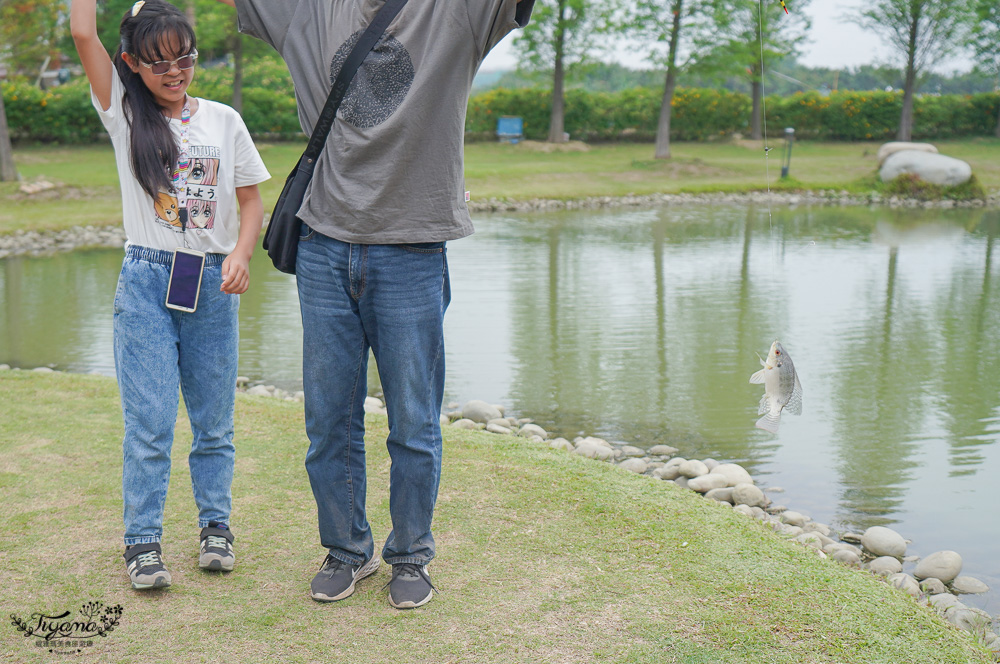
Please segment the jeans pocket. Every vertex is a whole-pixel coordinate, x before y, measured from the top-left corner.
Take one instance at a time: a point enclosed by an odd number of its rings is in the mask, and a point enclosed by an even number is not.
[[[315,235],[316,232],[309,226],[305,222],[301,222],[299,233],[299,242],[303,242],[311,240]]]
[[[405,250],[412,253],[431,254],[443,253],[446,243],[442,241],[442,242],[413,243],[401,244],[400,247]]]

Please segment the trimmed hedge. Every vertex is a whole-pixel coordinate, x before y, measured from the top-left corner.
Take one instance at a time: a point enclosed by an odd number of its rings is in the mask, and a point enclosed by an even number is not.
[[[795,127],[797,138],[842,141],[883,141],[895,139],[902,103],[902,92],[848,92],[825,95],[810,91],[786,97],[769,96],[765,101],[769,135],[787,127]],[[1,85],[12,139],[19,142],[85,143],[103,140],[104,130],[90,103],[87,81],[82,78],[45,92],[25,82],[9,81]],[[567,90],[565,101],[565,130],[575,139],[587,141],[652,140],[655,136],[663,90],[655,88],[637,88],[616,93]],[[283,63],[264,60],[248,65],[244,77],[244,120],[255,138],[302,140],[290,77]],[[723,138],[737,132],[748,134],[751,105],[748,95],[723,90],[679,88],[674,93],[671,129],[672,140],[701,141]],[[1000,92],[971,95],[918,96],[915,101],[914,140],[925,140],[994,135],[1000,103]],[[498,89],[477,94],[469,100],[465,137],[470,140],[494,140],[498,118],[507,114],[522,117],[526,139],[545,140],[548,136],[551,91],[543,88]],[[232,70],[227,68],[200,70],[191,93],[227,103],[231,100]]]

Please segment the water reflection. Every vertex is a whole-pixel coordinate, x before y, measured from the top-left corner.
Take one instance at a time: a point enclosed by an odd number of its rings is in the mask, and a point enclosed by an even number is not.
[[[499,403],[563,435],[593,434],[643,445],[665,442],[681,448],[686,456],[740,461],[765,482],[786,487],[788,504],[847,529],[888,523],[912,539],[915,554],[949,547],[964,554],[968,568],[997,588],[1000,576],[992,551],[1000,539],[1000,522],[988,513],[1000,500],[995,474],[1000,470],[1000,307],[994,252],[1000,227],[997,211],[917,211],[676,207],[656,209],[497,216],[478,220],[476,235],[448,246],[454,298],[447,317],[447,401],[480,398]],[[122,252],[98,251],[0,262],[0,362],[27,367],[47,365],[78,371],[113,372],[110,308]],[[254,263],[251,290],[241,301],[241,374],[292,389],[301,386],[301,332],[294,278],[270,270],[261,254]],[[753,429],[761,388],[747,383],[773,339],[779,338],[795,360],[805,391],[804,415],[784,417],[778,437]],[[372,363],[370,388],[378,389]]]

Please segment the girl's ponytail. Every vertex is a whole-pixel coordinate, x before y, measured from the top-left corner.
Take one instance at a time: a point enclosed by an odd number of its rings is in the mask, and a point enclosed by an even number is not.
[[[130,130],[130,159],[133,175],[146,193],[155,200],[162,190],[171,190],[171,173],[178,159],[178,149],[173,137],[168,119],[139,74],[133,71],[121,56],[124,51],[134,59],[149,62],[167,59],[163,49],[168,43],[177,42],[183,54],[193,52],[196,47],[195,34],[185,15],[173,5],[162,0],[148,0],[134,16],[130,9],[120,23],[120,44],[112,60],[125,89],[123,106]]]

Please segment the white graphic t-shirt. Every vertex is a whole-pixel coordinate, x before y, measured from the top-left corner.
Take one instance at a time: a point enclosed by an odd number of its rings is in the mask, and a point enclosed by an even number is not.
[[[136,245],[169,251],[185,245],[207,253],[230,254],[234,249],[239,235],[239,221],[235,188],[258,184],[270,178],[241,117],[235,110],[223,104],[199,98],[197,109],[189,120],[188,151],[191,161],[187,176],[187,197],[188,223],[183,237],[176,195],[164,189],[155,201],[142,189],[131,173],[130,132],[123,105],[124,87],[116,71],[112,75],[111,105],[105,112],[92,92],[92,102],[110,136],[114,147],[121,188],[125,231],[128,245]],[[171,119],[170,127],[179,146],[181,138],[181,120]]]

